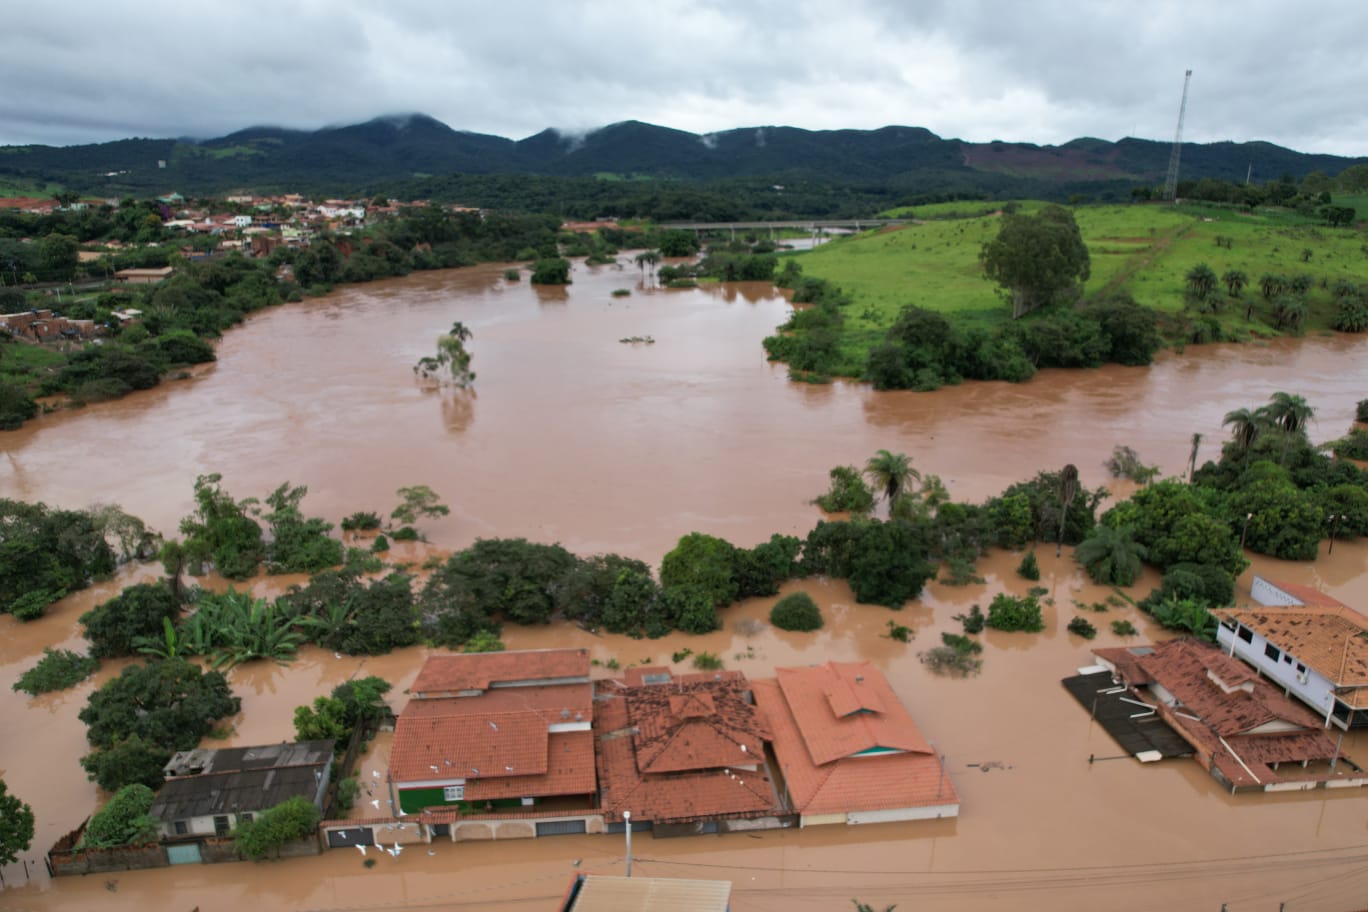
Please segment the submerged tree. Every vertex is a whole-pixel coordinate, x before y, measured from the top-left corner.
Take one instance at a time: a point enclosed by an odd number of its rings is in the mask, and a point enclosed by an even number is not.
[[[1059,534],[1057,542],[1057,557],[1061,556],[1065,525],[1069,508],[1079,490],[1079,475],[1077,467],[1072,464],[1067,464],[1061,473],[1059,488],[1059,497],[1061,505],[1061,517]]]
[[[437,355],[420,358],[413,368],[414,373],[425,379],[439,378],[443,371],[449,372],[450,382],[460,387],[469,387],[477,375],[469,368],[472,356],[465,348],[465,343],[472,338],[472,333],[462,322],[457,321],[452,324],[451,331],[437,338]]]

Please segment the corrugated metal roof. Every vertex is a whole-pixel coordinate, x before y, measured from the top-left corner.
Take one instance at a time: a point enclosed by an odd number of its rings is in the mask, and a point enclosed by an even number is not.
[[[732,884],[726,881],[587,875],[581,883],[577,896],[570,908],[570,912],[727,912]]]

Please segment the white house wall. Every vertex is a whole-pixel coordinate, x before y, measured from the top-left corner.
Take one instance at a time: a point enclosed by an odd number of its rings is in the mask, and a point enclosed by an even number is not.
[[[1333,706],[1333,690],[1331,683],[1310,667],[1305,670],[1305,681],[1300,680],[1296,667],[1300,660],[1293,655],[1291,664],[1282,660],[1287,654],[1276,643],[1272,644],[1281,651],[1278,660],[1270,659],[1264,652],[1270,642],[1253,630],[1251,642],[1246,642],[1238,637],[1235,631],[1218,624],[1217,631],[1218,643],[1227,653],[1231,653],[1233,643],[1233,654],[1255,667],[1266,677],[1311,707],[1324,720]]]

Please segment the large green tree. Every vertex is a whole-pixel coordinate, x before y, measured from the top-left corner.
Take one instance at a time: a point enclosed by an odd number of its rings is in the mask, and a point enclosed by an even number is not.
[[[163,766],[175,751],[193,749],[219,719],[237,712],[241,706],[221,673],[204,671],[180,658],[130,666],[91,695],[78,717],[87,725],[87,738],[94,750],[81,761],[84,768],[106,790],[113,791],[131,781],[147,782],[149,770]],[[129,755],[128,744],[136,748],[137,763]]]
[[[5,781],[0,778],[0,867],[17,861],[20,852],[29,850],[34,833],[34,816],[30,807],[15,796],[9,795]]]
[[[85,628],[85,635],[91,644],[91,655],[97,658],[135,655],[140,638],[154,638],[163,635],[163,620],[177,621],[181,605],[168,586],[158,583],[144,583],[125,588],[118,596],[101,604],[82,615],[80,621]]]
[[[1050,205],[1034,215],[1005,214],[998,235],[983,246],[979,257],[986,276],[1000,285],[1011,300],[1014,318],[1018,318],[1036,309],[1074,296],[1090,275],[1090,256],[1072,212],[1062,207]]]

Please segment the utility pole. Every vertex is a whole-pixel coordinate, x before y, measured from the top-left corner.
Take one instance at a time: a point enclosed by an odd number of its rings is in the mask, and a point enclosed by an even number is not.
[[[630,878],[632,865],[631,836],[631,816],[630,811],[623,811],[623,818],[625,823],[626,845],[626,876]]]
[[[1172,148],[1164,190],[1163,199],[1170,202],[1175,201],[1181,155],[1182,135],[1188,89],[1192,71],[1188,69],[1185,73],[1185,78],[1183,91],[1174,143]]]

